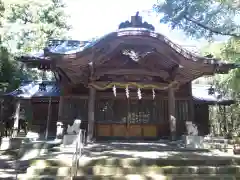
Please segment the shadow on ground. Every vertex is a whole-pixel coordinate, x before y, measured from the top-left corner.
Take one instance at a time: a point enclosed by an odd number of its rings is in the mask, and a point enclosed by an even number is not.
[[[137,142],[129,142],[131,143],[125,142],[99,142],[101,143],[96,143],[88,146],[84,148],[84,156],[89,157],[101,157],[106,156],[116,158],[157,158],[180,159],[210,159],[214,159],[218,158],[225,159],[240,159],[236,156],[230,156],[225,153],[215,152],[211,150],[205,149],[192,149],[183,147],[176,143],[168,142],[147,142],[143,143]]]

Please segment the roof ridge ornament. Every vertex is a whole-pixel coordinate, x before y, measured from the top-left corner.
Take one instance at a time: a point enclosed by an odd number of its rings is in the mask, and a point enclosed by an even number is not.
[[[131,28],[145,28],[150,30],[155,31],[155,27],[151,24],[150,24],[145,21],[146,22],[142,22],[142,16],[139,16],[139,11],[138,13],[137,11],[135,16],[131,16],[131,22],[128,21],[128,20],[124,22],[120,23],[119,28],[120,29],[129,28],[133,27]]]

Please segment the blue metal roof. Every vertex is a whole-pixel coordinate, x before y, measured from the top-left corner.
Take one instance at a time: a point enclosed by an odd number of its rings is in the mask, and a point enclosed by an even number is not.
[[[224,96],[219,92],[215,90],[213,94],[209,94],[209,90],[211,87],[211,85],[193,84],[192,85],[192,95],[195,101],[199,101],[213,103],[233,103],[233,102],[232,98]]]
[[[19,88],[9,93],[5,94],[7,96],[12,96],[18,98],[28,99],[34,97],[39,97],[60,96],[60,89],[56,82],[50,81],[34,81],[29,82],[26,81],[21,84]],[[45,86],[42,86],[43,85]]]
[[[67,40],[49,40],[47,47],[44,49],[51,53],[60,54],[73,54],[75,53],[80,52],[90,45],[93,42],[87,41]],[[36,60],[46,59],[47,55],[46,57],[44,50],[37,51],[39,52],[34,51],[24,56],[24,57],[28,57],[29,59]]]
[[[29,82],[23,82],[20,87],[12,92],[6,94],[4,95],[27,99],[29,98],[36,97],[43,97],[56,96],[54,97],[60,96],[60,88],[58,84],[56,82],[52,81],[39,81],[31,82],[27,81]],[[193,84],[192,87],[192,95],[194,100],[197,101],[212,103],[221,103],[228,102],[233,103],[232,99],[228,97],[224,97],[220,96],[220,93],[216,92],[213,95],[209,94],[209,88],[212,86],[208,85],[203,85]],[[41,84],[45,84],[45,89],[41,89]]]

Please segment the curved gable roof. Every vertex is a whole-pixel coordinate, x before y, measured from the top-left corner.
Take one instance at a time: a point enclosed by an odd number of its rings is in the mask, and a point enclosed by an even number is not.
[[[139,55],[137,61],[141,62],[144,67],[160,74],[165,77],[166,76],[158,72],[162,70],[170,74],[176,74],[176,81],[183,83],[188,82],[203,75],[211,75],[215,73],[227,73],[229,70],[238,67],[234,64],[228,64],[214,58],[199,56],[179,46],[161,34],[153,31],[154,27],[146,22],[142,23],[142,19],[137,12],[136,16],[133,16],[131,22],[127,21],[120,24],[120,29],[114,32],[112,32],[100,38],[89,41],[61,40],[50,40],[47,46],[42,53],[19,58],[24,62],[36,60],[45,61],[53,63],[60,73],[70,81],[77,83],[86,82],[86,77],[90,72],[92,68],[88,68],[94,64],[94,69],[105,63],[110,59],[120,58],[124,50],[133,51]],[[112,57],[115,55],[120,55],[117,57]]]

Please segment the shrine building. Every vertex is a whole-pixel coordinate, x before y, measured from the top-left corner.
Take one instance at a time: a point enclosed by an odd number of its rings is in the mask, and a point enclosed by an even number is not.
[[[213,75],[217,73],[227,73],[231,70],[238,67],[234,64],[227,63],[212,57],[201,57],[179,46],[161,34],[157,33],[152,25],[142,21],[142,17],[137,15],[131,17],[131,21],[124,22],[119,25],[119,29],[91,42],[70,40],[50,40],[43,52],[33,55],[25,55],[17,58],[29,68],[33,67],[45,71],[52,71],[55,76],[56,82],[27,82],[17,90],[8,94],[18,99],[30,99],[33,116],[31,122],[31,129],[45,134],[46,125],[50,135],[53,136],[56,131],[56,122],[62,122],[65,127],[76,119],[82,119],[81,128],[86,129],[89,140],[96,139],[159,139],[167,137],[176,138],[186,133],[185,121],[191,121],[197,124],[200,134],[205,135],[209,133],[208,105],[214,103],[232,104],[232,101],[210,98],[211,94],[207,87],[202,91],[205,95],[198,94],[196,88],[194,92],[191,81],[205,75]],[[47,117],[47,111],[51,109],[51,115]]]

